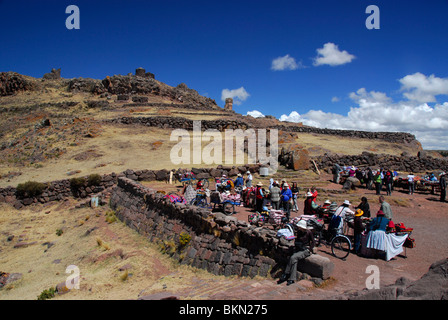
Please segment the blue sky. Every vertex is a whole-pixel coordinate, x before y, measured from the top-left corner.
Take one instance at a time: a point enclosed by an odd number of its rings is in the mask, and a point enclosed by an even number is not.
[[[89,1],[22,1],[0,0],[0,71],[14,71],[39,78],[54,67],[61,68],[63,78],[84,77],[102,79],[108,75],[130,73],[140,66],[155,74],[157,79],[173,86],[183,82],[200,93],[215,99],[220,106],[224,105],[223,96],[234,96],[236,111],[243,114],[261,114],[321,127],[383,131],[404,131],[414,133],[425,148],[448,149],[448,0],[414,1],[345,0],[283,1],[177,1],[173,0]],[[80,8],[80,30],[69,30],[65,27],[66,7],[73,4]],[[370,5],[377,5],[380,13],[380,29],[367,30],[365,23],[369,15],[365,9]]]

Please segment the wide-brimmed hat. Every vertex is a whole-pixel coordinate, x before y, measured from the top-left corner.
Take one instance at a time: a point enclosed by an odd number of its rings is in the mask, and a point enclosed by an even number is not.
[[[298,228],[307,229],[307,224],[305,220],[299,220],[297,224],[296,225]]]
[[[380,209],[377,213],[378,216],[384,216],[385,215],[383,211],[381,210]]]
[[[345,200],[343,204],[346,205],[350,205],[352,204],[348,201],[350,200]]]
[[[260,181],[259,183],[258,181],[257,186],[263,186],[263,185]]]
[[[355,213],[355,216],[358,217],[363,215],[364,213],[361,209],[357,209]]]
[[[306,197],[311,197],[314,195],[310,192],[307,192],[306,195]]]
[[[283,187],[289,187],[289,186],[286,182],[285,184],[284,182]]]
[[[331,201],[329,200],[327,200],[323,203],[326,204],[331,204]]]
[[[242,176],[241,173],[238,173],[237,176],[240,177]]]
[[[441,172],[439,175],[439,176],[446,175],[446,173],[445,172]]]

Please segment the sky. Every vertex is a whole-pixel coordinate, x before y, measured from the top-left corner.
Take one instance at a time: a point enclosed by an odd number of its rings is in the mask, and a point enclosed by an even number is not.
[[[244,115],[260,116],[271,115],[283,121],[290,121],[323,128],[377,131],[400,131],[414,133],[425,149],[448,150],[448,0],[415,1],[389,0],[324,0],[302,1],[295,0],[183,1],[172,0],[88,1],[62,0],[44,1],[0,0],[0,71],[12,71],[39,78],[54,68],[61,68],[63,78],[78,77],[104,79],[107,75],[128,74],[140,66],[155,74],[156,79],[172,86],[185,83],[200,94],[211,97],[223,108],[225,98],[233,97],[235,111]],[[79,29],[68,29],[66,22],[73,24],[73,11],[65,11],[70,4],[79,8]]]

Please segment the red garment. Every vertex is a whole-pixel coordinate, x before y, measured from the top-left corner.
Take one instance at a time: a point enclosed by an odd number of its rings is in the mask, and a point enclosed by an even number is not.
[[[256,198],[259,199],[263,199],[263,195],[262,197],[260,190],[261,192],[262,187],[257,187],[256,192]]]
[[[311,205],[314,200],[314,198],[310,197],[304,201],[304,214],[307,215],[314,215],[316,212],[316,210],[312,208],[312,205]]]

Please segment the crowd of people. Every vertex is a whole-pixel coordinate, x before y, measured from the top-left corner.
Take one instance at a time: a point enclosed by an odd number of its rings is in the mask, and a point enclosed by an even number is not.
[[[380,195],[384,187],[386,191],[386,195],[390,196],[394,190],[394,181],[400,178],[397,171],[388,169],[380,168],[373,170],[369,167],[363,169],[352,166],[348,167],[342,167],[338,164],[334,164],[332,170],[333,178],[333,182],[339,184],[342,176],[349,177],[353,177],[358,179],[361,185],[365,185],[365,188],[369,190],[376,190],[376,195]],[[445,202],[446,200],[446,172],[441,172],[438,176],[434,173],[431,173],[423,177],[423,181],[434,183],[438,183],[441,193],[440,201]],[[416,187],[417,179],[413,172],[409,172],[404,179],[408,185],[408,191],[409,195],[413,195]]]

